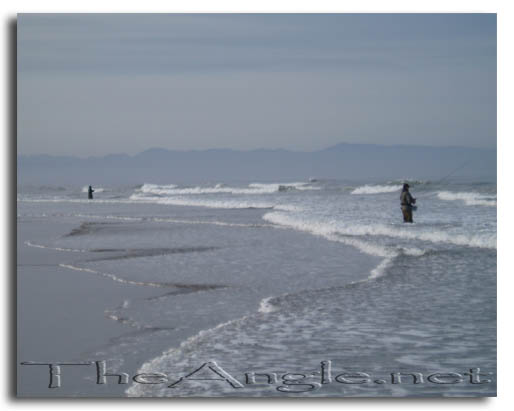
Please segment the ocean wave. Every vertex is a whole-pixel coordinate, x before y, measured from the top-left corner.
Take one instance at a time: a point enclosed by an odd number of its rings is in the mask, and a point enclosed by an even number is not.
[[[458,192],[440,191],[437,195],[439,199],[447,201],[464,201],[465,205],[472,206],[489,206],[494,207],[497,205],[496,196],[494,195],[487,195],[474,192]]]
[[[406,228],[376,224],[347,225],[339,221],[325,222],[320,222],[302,221],[289,215],[281,213],[273,212],[264,215],[263,219],[273,223],[327,237],[333,240],[335,235],[349,236],[349,238],[342,238],[341,241],[349,242],[362,241],[357,237],[368,236],[383,236],[408,240],[418,240],[436,243],[447,243],[456,245],[492,249],[496,249],[496,235],[492,233],[484,233],[476,235],[468,234],[459,234],[436,230],[431,231],[411,230],[410,227]],[[390,257],[395,250],[406,254],[417,253],[416,249],[410,250],[407,248],[392,248],[366,243],[366,245],[360,245],[362,251],[375,255],[383,257]]]
[[[424,254],[428,251],[414,247],[392,246],[382,245],[359,238],[353,233],[351,234],[345,233],[340,230],[335,229],[333,223],[321,223],[303,222],[279,213],[267,213],[262,217],[266,220],[284,227],[293,228],[326,238],[328,240],[342,243],[353,247],[366,254],[384,259],[370,272],[369,277],[365,281],[383,276],[396,258],[402,255],[419,256]],[[262,300],[259,312],[272,312],[276,310],[271,301],[272,300]]]
[[[198,345],[208,340],[211,336],[215,335],[225,328],[244,322],[249,316],[244,316],[239,318],[233,319],[219,324],[211,328],[203,330],[181,342],[180,347],[174,347],[164,352],[160,355],[142,364],[137,372],[138,374],[145,373],[155,372],[155,370],[168,369],[172,369],[176,364],[176,360],[184,352],[190,352]],[[148,388],[143,384],[133,384],[124,391],[130,397],[141,397],[146,395]],[[163,388],[163,392],[156,396],[168,396],[170,391]],[[161,387],[153,386],[153,388],[161,389]]]
[[[138,194],[134,194],[129,197],[131,201],[184,206],[193,206],[210,208],[233,209],[272,209],[286,211],[300,211],[301,208],[293,205],[269,203],[265,202],[257,202],[241,200],[221,200],[195,199],[184,197],[159,197],[143,196]]]
[[[306,182],[293,182],[289,183],[252,183],[247,186],[254,189],[265,190],[271,192],[275,192],[287,189],[291,190],[291,189],[303,191],[301,190],[320,190],[321,187],[312,185]]]
[[[213,194],[221,193],[230,194],[248,194],[255,195],[277,193],[275,192],[294,190],[317,190],[321,187],[312,186],[307,183],[299,182],[291,183],[252,183],[245,187],[231,187],[221,183],[211,186],[204,186],[186,187],[180,188],[173,184],[167,185],[145,184],[135,191],[161,196],[186,195]]]
[[[135,189],[137,190],[146,193],[150,193],[155,191],[156,190],[167,190],[172,189],[177,187],[177,186],[173,184],[165,185],[160,185],[154,184],[146,183],[141,186]]]
[[[366,185],[355,188],[350,194],[370,194],[389,193],[401,190],[402,185]]]

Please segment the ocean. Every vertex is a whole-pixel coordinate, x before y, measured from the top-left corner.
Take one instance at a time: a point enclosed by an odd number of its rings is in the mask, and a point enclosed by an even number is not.
[[[410,190],[417,202],[413,225],[403,223],[399,199],[403,180],[362,182],[314,179],[308,181],[236,182],[208,182],[196,185],[147,183],[128,186],[95,186],[94,200],[87,200],[87,186],[18,186],[18,226],[28,227],[18,254],[21,261],[30,249],[58,253],[56,268],[73,281],[82,276],[98,278],[119,290],[115,297],[101,299],[102,321],[118,328],[116,338],[97,336],[102,343],[85,344],[74,357],[59,360],[105,361],[110,373],[126,372],[130,378],[127,384],[101,386],[103,395],[138,396],[336,397],[345,396],[496,396],[496,243],[497,223],[495,182],[409,180]],[[57,393],[76,396],[99,394],[80,383],[68,384]],[[54,234],[29,229],[37,224],[56,227]],[[26,332],[18,336],[23,340],[33,338]],[[125,291],[144,290],[141,295]]]

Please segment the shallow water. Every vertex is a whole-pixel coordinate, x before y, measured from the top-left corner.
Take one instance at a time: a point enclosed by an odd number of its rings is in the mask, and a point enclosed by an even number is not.
[[[110,369],[123,371],[129,356],[140,372],[165,373],[169,384],[132,383],[125,393],[134,396],[370,396],[495,395],[496,383],[496,184],[482,182],[442,184],[420,181],[411,184],[411,191],[418,200],[418,210],[414,215],[414,225],[402,224],[399,204],[400,182],[371,182],[364,184],[335,181],[213,184],[190,187],[171,182],[164,186],[150,184],[128,187],[100,187],[93,201],[84,200],[83,187],[20,187],[18,193],[18,221],[34,218],[74,222],[73,230],[37,243],[28,241],[26,246],[52,249],[77,256],[61,265],[72,273],[99,276],[114,283],[156,288],[158,294],[140,299],[123,298],[105,307],[105,317],[125,327],[132,333],[99,349],[91,346],[88,355],[109,360]],[[171,388],[167,386],[211,360],[242,384],[238,389],[225,380],[183,381]],[[439,384],[426,379],[436,372],[460,373],[459,383]],[[423,383],[409,383],[414,377],[404,377],[405,383],[393,384],[391,373],[423,373]],[[492,374],[484,384],[470,383],[469,368]],[[365,382],[350,384],[339,373],[366,373]],[[272,375],[256,378],[261,384],[251,384],[252,372]],[[219,378],[219,373],[205,366],[200,372]],[[324,378],[321,382],[320,362],[325,363]],[[329,362],[332,369],[331,378],[325,374]],[[298,373],[284,380],[283,374]]]

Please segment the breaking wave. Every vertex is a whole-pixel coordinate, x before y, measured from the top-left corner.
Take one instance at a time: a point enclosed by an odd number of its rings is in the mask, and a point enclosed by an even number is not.
[[[341,242],[351,243],[367,253],[383,257],[388,257],[392,256],[390,247],[384,248],[384,246],[371,244],[367,242],[363,244],[358,244],[361,240],[357,237],[368,236],[374,237],[381,236],[411,240],[418,240],[435,243],[447,243],[456,245],[492,249],[496,249],[496,235],[492,233],[474,234],[459,234],[436,230],[430,231],[416,230],[416,231],[401,227],[389,226],[381,224],[362,224],[357,226],[345,224],[339,221],[327,222],[328,223],[307,221],[297,219],[282,213],[272,212],[264,215],[263,219],[272,223],[287,226],[292,228],[335,239],[337,235],[350,237],[340,239]],[[412,252],[417,253],[416,248],[412,251],[407,248],[402,248],[402,252],[408,254]]]
[[[165,193],[169,190],[176,188],[177,186],[173,184],[165,185],[161,185],[145,183],[146,184],[144,184],[138,188],[136,188],[136,191],[139,191],[145,193],[152,193],[156,194]]]
[[[472,206],[489,206],[494,207],[497,205],[496,196],[494,195],[487,195],[474,192],[458,192],[440,191],[437,195],[439,199],[447,201],[464,201],[465,205]]]
[[[320,187],[313,186],[303,182],[295,182],[291,183],[252,183],[245,187],[231,187],[221,183],[211,186],[206,186],[184,187],[180,188],[173,184],[167,185],[145,184],[135,191],[144,193],[162,196],[185,195],[212,194],[222,193],[229,194],[250,194],[254,195],[275,193],[281,191],[300,190],[319,190]]]
[[[133,201],[183,206],[194,206],[210,208],[231,209],[272,209],[286,211],[298,211],[302,209],[293,205],[267,203],[269,202],[251,202],[243,200],[217,200],[195,199],[184,197],[160,197],[144,196],[137,194],[132,194],[129,199]]]
[[[402,185],[366,185],[355,188],[350,194],[370,194],[389,193],[401,190]]]
[[[284,189],[293,189],[302,191],[303,190],[320,190],[321,187],[312,185],[308,183],[304,182],[294,182],[292,183],[252,183],[247,186],[253,189],[264,190],[271,192],[275,192],[280,191]]]

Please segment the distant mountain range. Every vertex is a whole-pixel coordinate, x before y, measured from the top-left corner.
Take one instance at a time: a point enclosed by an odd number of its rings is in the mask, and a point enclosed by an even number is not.
[[[146,182],[161,183],[184,183],[204,181],[243,181],[247,180],[266,181],[305,180],[311,177],[343,179],[361,181],[383,179],[440,179],[457,169],[455,176],[496,181],[496,149],[396,145],[388,146],[382,145],[342,143],[319,151],[307,152],[262,149],[247,151],[220,149],[181,151],[153,148],[132,156],[120,154],[83,158],[44,155],[18,156],[18,184],[134,184]]]

